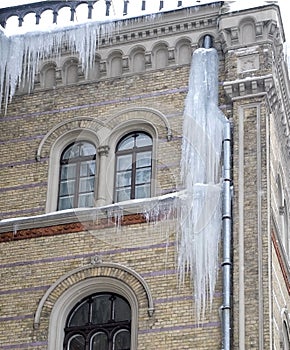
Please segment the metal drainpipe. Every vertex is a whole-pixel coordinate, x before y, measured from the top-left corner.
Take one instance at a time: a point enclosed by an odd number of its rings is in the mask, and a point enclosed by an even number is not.
[[[232,271],[231,252],[232,226],[232,218],[231,195],[231,125],[228,121],[225,126],[225,131],[223,145],[223,178],[224,176],[223,185],[223,214],[222,218],[223,222],[223,260],[222,264],[223,282],[223,303],[221,307],[222,329],[222,350],[231,350],[231,275]]]

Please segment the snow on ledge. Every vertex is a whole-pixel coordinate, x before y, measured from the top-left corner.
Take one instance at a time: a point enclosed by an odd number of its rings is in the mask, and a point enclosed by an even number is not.
[[[156,197],[129,200],[100,207],[86,208],[75,208],[57,211],[39,215],[26,217],[19,217],[0,220],[0,233],[24,229],[37,228],[75,222],[91,221],[96,219],[111,218],[120,219],[122,216],[132,214],[143,214],[148,221],[153,218],[152,214],[155,207],[159,207],[160,203],[166,205],[166,203],[173,202],[178,198],[182,198],[185,196],[184,191],[180,191]],[[157,215],[155,212],[155,219]]]

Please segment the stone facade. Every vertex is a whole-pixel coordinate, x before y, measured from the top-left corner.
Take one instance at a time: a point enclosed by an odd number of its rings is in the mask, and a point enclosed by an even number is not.
[[[219,77],[220,84],[219,107],[232,123],[232,175],[233,193],[231,349],[288,349],[290,333],[290,294],[289,189],[289,85],[287,68],[283,59],[283,29],[277,5],[266,5],[259,8],[229,13],[225,4],[217,3],[168,12],[157,18],[120,25],[119,31],[100,41],[97,52],[95,69],[85,78],[77,57],[64,49],[61,57],[51,57],[40,66],[32,93],[19,90],[0,118],[1,128],[0,176],[1,180],[0,265],[1,271],[0,306],[0,349],[59,349],[63,347],[63,329],[70,310],[81,298],[103,288],[122,294],[132,302],[134,321],[131,332],[131,349],[222,349],[222,333],[220,315],[223,291],[221,270],[212,307],[198,323],[196,317],[191,284],[188,279],[179,287],[176,265],[176,220],[174,214],[146,219],[141,203],[127,203],[120,214],[119,207],[113,204],[114,173],[116,144],[123,135],[134,130],[148,132],[153,138],[153,172],[155,181],[151,193],[153,197],[174,193],[183,188],[179,177],[184,103],[187,94],[191,52],[200,46],[205,34],[211,35],[220,58]],[[97,146],[99,167],[96,190],[96,208],[64,212],[56,210],[60,153],[71,141],[89,139]],[[148,201],[149,208],[154,210],[154,201]]]

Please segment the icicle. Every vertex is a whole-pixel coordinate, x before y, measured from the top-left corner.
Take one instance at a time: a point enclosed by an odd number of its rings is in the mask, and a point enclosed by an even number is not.
[[[18,228],[18,224],[16,223],[14,224],[13,225],[13,235],[16,236],[17,234]]]
[[[110,222],[112,218],[114,219],[113,221],[115,226],[117,230],[118,233],[121,227],[121,224],[124,214],[123,208],[119,206],[118,207],[114,206],[114,207],[107,209],[107,213],[108,223]]]
[[[86,78],[88,78],[90,71],[93,67],[95,60],[97,42],[100,42],[100,37],[110,38],[115,30],[117,33],[121,27],[131,25],[136,22],[145,22],[160,19],[158,15],[152,14],[137,19],[119,20],[103,22],[89,22],[75,26],[59,28],[54,28],[48,32],[39,31],[7,37],[4,32],[0,29],[0,109],[1,111],[1,103],[4,102],[5,110],[15,93],[17,86],[23,87],[27,86],[29,92],[33,89],[35,74],[38,69],[40,61],[51,56],[59,56],[64,45],[74,54],[77,54]],[[111,0],[106,2],[110,4]]]
[[[222,225],[221,208],[221,176],[220,172],[221,150],[225,118],[217,107],[218,97],[218,61],[216,49],[197,49],[193,55],[189,84],[189,91],[186,99],[184,115],[181,172],[182,179],[185,185],[186,194],[183,198],[180,210],[181,232],[178,238],[178,268],[180,276],[180,284],[185,280],[185,273],[189,273],[194,289],[194,295],[196,302],[196,313],[198,321],[204,313],[207,305],[212,303],[215,287],[218,268],[218,249]]]

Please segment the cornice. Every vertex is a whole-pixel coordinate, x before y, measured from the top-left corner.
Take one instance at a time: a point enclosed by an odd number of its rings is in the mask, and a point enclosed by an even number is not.
[[[262,96],[267,95],[272,88],[273,84],[273,78],[272,74],[268,74],[268,75],[248,77],[242,79],[238,79],[231,81],[224,81],[222,84],[226,93],[231,100],[234,101],[238,99],[243,99],[258,96]],[[273,92],[270,94],[273,95]]]

